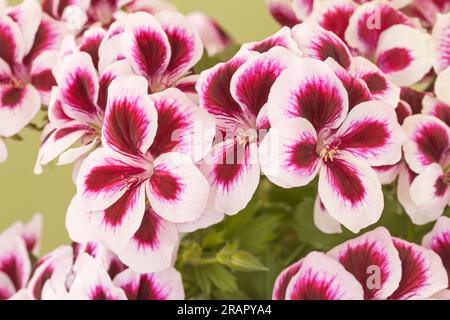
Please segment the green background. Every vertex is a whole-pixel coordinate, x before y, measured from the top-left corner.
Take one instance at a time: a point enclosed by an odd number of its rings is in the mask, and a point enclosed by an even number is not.
[[[59,245],[68,241],[64,223],[66,209],[75,191],[71,176],[72,167],[68,166],[61,167],[50,165],[44,168],[44,173],[40,176],[33,175],[33,169],[39,145],[39,134],[28,129],[24,129],[20,134],[25,141],[6,141],[9,157],[6,163],[0,164],[0,230],[2,230],[17,220],[28,220],[36,212],[41,212],[44,217],[43,254]],[[275,32],[278,28],[267,12],[264,0],[173,0],[172,2],[181,12],[202,11],[214,17],[232,36],[239,43],[261,39]]]

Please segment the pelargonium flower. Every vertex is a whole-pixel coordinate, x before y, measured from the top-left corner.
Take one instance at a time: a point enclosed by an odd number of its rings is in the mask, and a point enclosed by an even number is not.
[[[431,232],[424,236],[422,242],[422,246],[435,252],[441,257],[443,265],[445,267],[450,278],[450,218],[443,216],[437,220]],[[447,288],[450,289],[450,279]]]
[[[445,69],[450,66],[450,12],[444,15],[438,14],[436,23],[434,25],[431,36],[431,49],[433,61],[433,66],[436,73],[439,73]],[[450,9],[450,3],[449,5],[449,11]]]
[[[244,208],[251,199],[259,183],[260,175],[260,167],[258,157],[258,146],[269,126],[265,106],[272,85],[282,71],[286,69],[291,62],[299,57],[285,48],[277,46],[264,53],[243,49],[227,62],[219,64],[201,74],[197,86],[201,106],[216,118],[216,125],[219,132],[218,138],[210,154],[203,160],[202,171],[207,176],[211,189],[211,205],[213,209],[228,214],[235,214]]]
[[[420,19],[421,24],[430,29],[436,22],[437,17],[440,13],[444,14],[450,12],[450,4],[448,1],[432,0],[413,0],[405,7],[401,10],[409,16]]]
[[[147,94],[148,84],[145,78],[133,75],[115,78],[109,86],[105,117],[102,129],[102,148],[97,149],[84,160],[77,179],[77,195],[68,211],[67,225],[71,238],[78,242],[98,241],[117,254],[122,261],[141,272],[159,271],[172,265],[178,241],[178,234],[174,224],[194,221],[202,215],[207,203],[209,191],[208,182],[194,163],[202,158],[209,151],[215,131],[214,119],[190,100],[187,96],[177,89],[168,89],[160,93],[152,95]]]
[[[449,176],[450,146],[450,128],[442,121],[432,116],[424,115],[413,115],[405,120],[403,127],[409,137],[404,144],[404,153],[405,159],[410,169],[417,175],[412,182],[410,188],[411,200],[426,216],[422,217],[420,223],[426,223],[437,219],[450,202]]]
[[[100,143],[100,138],[108,95],[108,87],[112,80],[119,76],[132,74],[131,67],[126,60],[115,60],[105,64],[104,60],[109,60],[110,56],[101,51],[100,47],[106,35],[102,28],[91,28],[85,32],[81,43],[76,47],[73,38],[66,38],[65,44],[69,47],[61,49],[61,61],[53,70],[57,85],[52,88],[51,98],[48,112],[49,122],[43,136],[43,142],[40,148],[35,168],[35,173],[40,174],[42,170],[42,166],[47,164],[59,157],[58,164],[67,164],[78,160],[97,147]]]
[[[275,283],[273,294],[273,299],[278,300],[369,300],[385,300],[428,299],[437,294],[448,287],[448,276],[440,257],[433,251],[390,235],[387,229],[380,227],[357,238],[346,242],[332,249],[328,253],[312,252],[304,258],[285,269],[278,277]]]
[[[50,90],[55,81],[51,73],[51,69],[57,56],[57,49],[59,44],[60,34],[63,30],[57,23],[42,13],[41,9],[37,2],[32,0],[26,0],[20,5],[8,8],[0,14],[0,128],[0,137],[10,137],[16,134],[31,121],[40,109],[42,104],[47,104]]]
[[[273,183],[286,188],[304,186],[313,180],[319,171],[319,193],[321,201],[329,214],[349,229],[355,232],[378,221],[383,209],[383,197],[379,180],[371,166],[396,164],[401,159],[401,147],[404,137],[393,107],[381,101],[371,101],[360,103],[348,112],[349,106],[348,94],[340,80],[326,63],[308,58],[303,58],[294,63],[278,77],[271,90],[267,103],[268,117],[272,126],[261,144],[259,156],[262,160],[262,170]]]
[[[35,256],[39,253],[42,228],[42,219],[41,215],[37,214],[25,225],[20,222],[17,222],[0,234],[0,300],[9,299],[21,290],[26,287],[32,270],[30,255]]]
[[[127,16],[123,33],[123,51],[135,74],[143,76],[148,80],[149,92],[155,93],[171,87],[177,88],[186,93],[194,94],[197,77],[190,74],[190,70],[201,58],[203,51],[203,45],[199,34],[194,25],[190,23],[188,19],[179,13],[166,11],[154,16],[145,12],[132,13]]]
[[[425,32],[420,30],[410,18],[386,3],[381,2],[369,2],[357,8],[350,19],[348,27],[345,33],[345,38],[348,44],[362,54],[374,60],[377,66],[396,84],[402,86],[409,86],[419,81],[427,74],[431,67],[431,60],[429,56],[430,35]]]
[[[61,246],[38,260],[35,270],[25,291],[18,299],[47,300],[83,299],[88,300],[151,300],[184,299],[184,292],[180,275],[173,267],[157,273],[138,274],[121,263],[115,255],[98,244],[91,243],[75,244],[71,246]]]

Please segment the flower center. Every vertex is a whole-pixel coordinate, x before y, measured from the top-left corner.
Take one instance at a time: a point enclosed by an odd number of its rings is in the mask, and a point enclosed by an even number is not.
[[[258,134],[256,130],[251,128],[246,130],[240,128],[236,130],[235,135],[235,141],[239,144],[244,146],[250,143],[255,142],[256,142],[258,138]]]
[[[319,155],[326,163],[329,159],[332,162],[337,155],[338,155],[340,151],[338,147],[328,144],[326,144],[321,150],[319,153]]]

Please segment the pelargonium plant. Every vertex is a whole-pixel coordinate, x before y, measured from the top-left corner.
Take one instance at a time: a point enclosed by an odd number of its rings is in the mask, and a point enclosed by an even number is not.
[[[54,164],[71,166],[75,191],[65,214],[65,226],[71,241],[39,257],[42,221],[39,213],[27,224],[19,222],[0,233],[0,299],[25,300],[76,299],[95,300],[242,299],[306,300],[375,300],[450,299],[450,84],[450,2],[414,0],[370,1],[266,0],[270,13],[283,26],[272,35],[238,45],[213,18],[198,11],[184,15],[168,2],[148,0],[118,1],[85,1],[27,0],[13,7],[0,1],[0,162],[7,161],[6,139],[22,140],[21,131],[25,126],[41,134],[34,172],[39,175]]]

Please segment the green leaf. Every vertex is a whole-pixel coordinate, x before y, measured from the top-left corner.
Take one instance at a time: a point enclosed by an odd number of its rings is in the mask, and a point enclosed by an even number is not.
[[[209,279],[220,291],[224,292],[228,292],[230,293],[238,291],[237,281],[235,275],[232,273],[225,267],[219,264],[213,264],[208,266],[206,274]]]
[[[225,233],[225,231],[213,230],[209,232],[208,232],[202,241],[202,247],[205,248],[209,248],[217,246],[223,244],[225,241],[224,237]]]
[[[211,293],[212,282],[210,280],[210,276],[209,278],[208,274],[210,271],[210,266],[195,266],[193,270],[194,275],[196,282],[196,283],[202,292],[206,297],[209,297]]]

